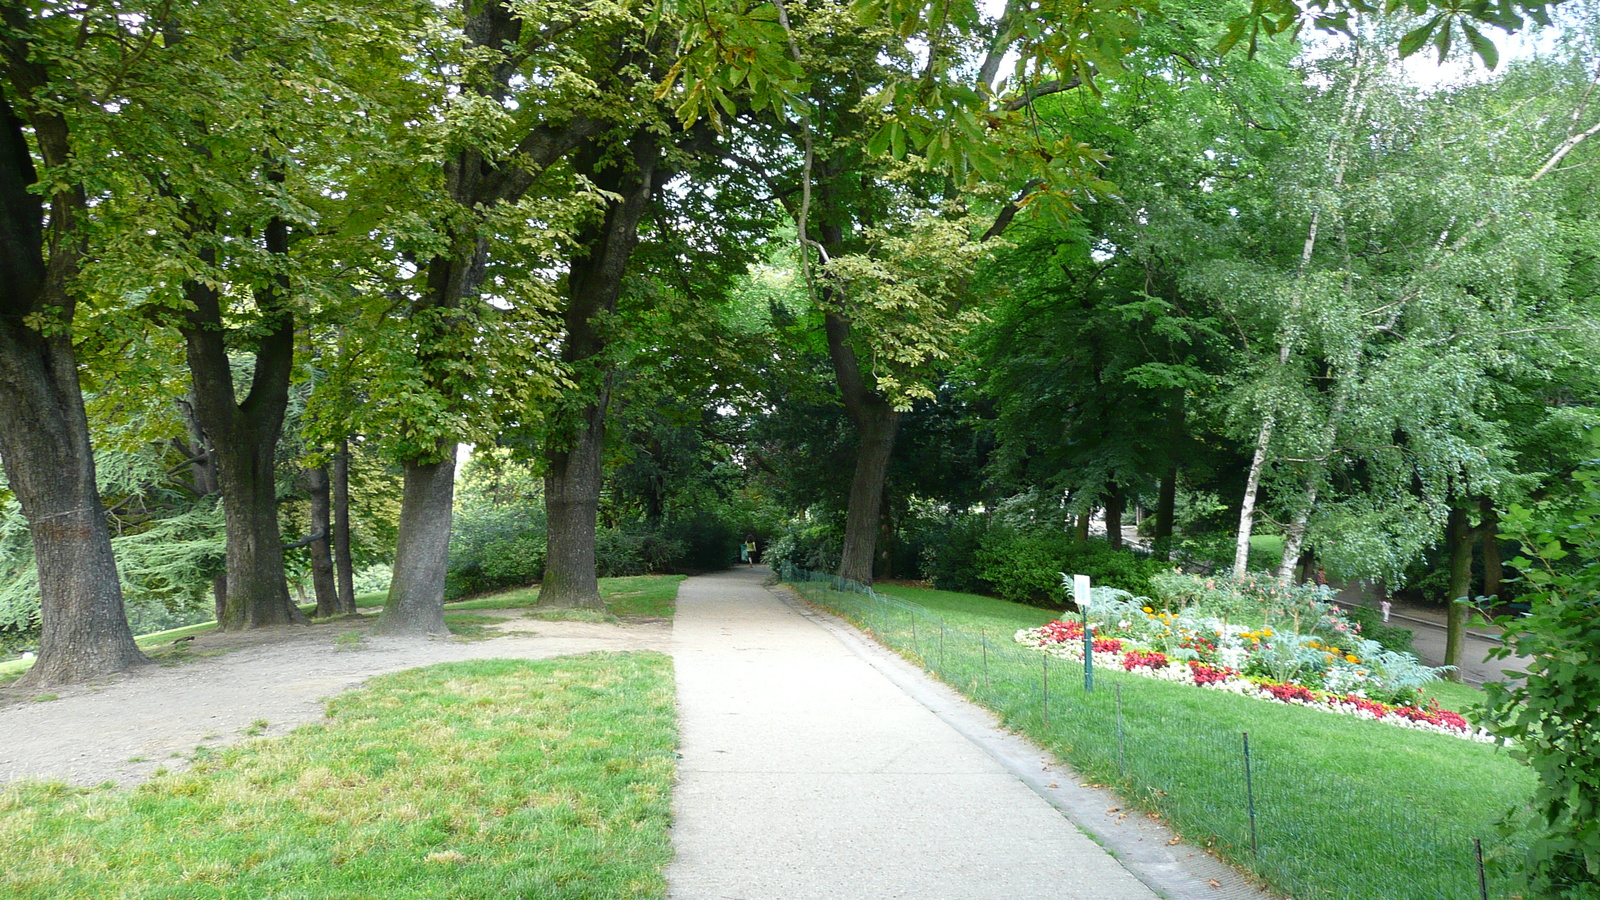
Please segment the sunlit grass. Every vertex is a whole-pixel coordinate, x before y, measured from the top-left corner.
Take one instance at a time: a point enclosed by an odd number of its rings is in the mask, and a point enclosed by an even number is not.
[[[132,792],[32,783],[0,792],[0,842],[7,858],[0,870],[0,896],[22,900],[206,897],[337,898],[653,898],[665,896],[663,871],[671,855],[668,824],[675,744],[673,681],[670,658],[653,653],[593,655],[538,662],[500,660],[451,663],[384,676],[330,703],[329,722],[198,758],[190,772],[158,777]]]
[[[598,579],[601,596],[606,605],[606,612],[598,615],[579,610],[539,610],[539,616],[590,621],[610,621],[606,615],[617,619],[666,618],[673,614],[678,588],[685,575],[649,575]],[[459,611],[497,609],[538,609],[539,587],[533,586],[447,604],[446,611]]]
[[[1534,782],[1528,770],[1495,746],[1140,677],[1096,667],[1094,692],[1085,692],[1083,666],[1023,648],[1011,639],[1015,631],[1052,618],[1051,612],[985,597],[895,586],[881,588],[889,603],[802,583],[804,594],[875,630],[886,643],[1001,715],[1006,726],[1026,734],[1074,766],[1083,778],[1115,787],[1129,802],[1161,816],[1184,836],[1260,874],[1279,889],[1298,898],[1448,900],[1477,894],[1472,839],[1481,838],[1492,857],[1497,848],[1496,820],[1503,812],[1526,803]],[[1462,685],[1438,684],[1432,692],[1446,708],[1469,706],[1482,694]],[[1249,733],[1253,783],[1244,783],[1244,734]],[[1253,789],[1258,851],[1251,850],[1249,794]],[[1504,885],[1490,868],[1491,891]]]

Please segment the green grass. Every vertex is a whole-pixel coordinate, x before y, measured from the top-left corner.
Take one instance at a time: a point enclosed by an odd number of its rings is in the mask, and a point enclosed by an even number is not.
[[[538,662],[500,660],[451,663],[384,676],[330,703],[330,721],[218,753],[202,751],[188,773],[160,776],[130,792],[29,783],[0,792],[0,846],[6,847],[6,864],[0,868],[0,896],[25,900],[71,897],[162,898],[418,898],[535,897],[556,900],[664,897],[664,868],[672,856],[668,829],[675,742],[672,661],[659,653],[593,655]]]
[[[652,618],[667,618],[673,615],[678,587],[686,576],[680,575],[642,576],[606,578],[599,579],[600,592],[609,615],[621,619]],[[540,588],[534,586],[446,604],[446,612],[491,609],[537,609]],[[603,616],[572,616],[563,611],[549,611],[556,618],[578,618],[585,621],[607,621]]]
[[[887,586],[888,602],[824,589],[822,585],[798,585],[808,596],[875,630],[884,641],[1002,716],[1005,724],[1048,747],[1088,780],[1112,786],[1131,803],[1159,815],[1183,836],[1262,876],[1277,889],[1299,898],[1446,900],[1477,895],[1472,839],[1481,838],[1489,854],[1498,850],[1496,817],[1528,800],[1534,782],[1530,771],[1493,746],[1096,668],[1094,693],[1085,693],[1082,666],[1022,648],[1011,639],[1015,629],[1045,622],[1050,612],[984,597]],[[1243,753],[1244,733],[1249,735],[1259,853],[1252,853]],[[1475,702],[1472,688],[1440,684],[1434,692],[1444,706],[1458,708]],[[1504,896],[1503,882],[1491,876],[1491,896]]]
[[[450,632],[457,637],[473,640],[487,639],[502,634],[493,627],[505,621],[501,617],[481,615],[470,612],[447,612],[444,616],[445,623]]]

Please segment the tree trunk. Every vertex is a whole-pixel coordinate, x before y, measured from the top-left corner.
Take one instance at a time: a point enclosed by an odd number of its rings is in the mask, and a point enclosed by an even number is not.
[[[1295,569],[1301,562],[1310,515],[1318,499],[1321,480],[1320,472],[1314,472],[1309,478],[1300,506],[1285,536],[1285,543],[1278,574],[1280,582],[1286,585],[1294,581]]]
[[[404,465],[403,494],[393,577],[377,631],[390,635],[417,636],[449,634],[443,618],[443,589],[447,572],[449,539],[452,526],[455,466],[454,445],[440,445],[438,460],[424,463],[408,460]]]
[[[85,201],[81,191],[63,188],[51,195],[47,261],[44,206],[35,189],[38,179],[23,125],[5,92],[0,92],[0,464],[29,524],[40,586],[41,644],[37,660],[18,685],[28,689],[89,680],[125,670],[145,660],[129,629],[104,510],[97,489],[95,467],[71,331],[75,302],[70,286],[77,274],[82,240],[74,228]],[[35,109],[29,122],[46,165],[65,165],[70,158],[67,124],[59,115]],[[21,34],[9,37],[3,59],[11,76],[25,71],[41,86],[50,80],[27,58],[27,42]],[[34,322],[52,325],[47,336]]]
[[[1120,551],[1123,547],[1122,522],[1126,500],[1121,486],[1114,482],[1107,487],[1105,517],[1108,541],[1112,549]]]
[[[224,631],[307,623],[306,617],[292,601],[287,586],[276,493],[275,438],[269,443],[218,448],[219,473],[222,477],[227,573],[226,604],[218,627]]]
[[[227,551],[227,593],[218,628],[231,630],[308,622],[292,601],[287,588],[276,495],[276,445],[282,432],[294,355],[294,317],[286,306],[286,285],[280,283],[259,291],[256,300],[269,330],[258,340],[251,390],[242,402],[236,400],[219,290],[211,284],[194,281],[185,284],[185,296],[192,307],[184,313],[183,332],[192,380],[195,415],[211,446],[224,504]],[[275,219],[266,228],[267,247],[273,253],[288,253],[287,228]]]
[[[47,338],[17,322],[0,320],[0,454],[9,484],[27,518],[37,566],[41,598],[41,644],[37,660],[19,684],[34,688],[84,681],[119,672],[146,660],[135,644],[127,622],[104,509],[96,489],[95,468],[70,335],[63,333]]]
[[[604,609],[599,592],[595,540],[599,496],[602,478],[602,452],[604,440],[604,409],[597,406],[588,409],[588,422],[571,449],[547,453],[548,471],[544,480],[547,518],[547,555],[539,601],[541,606]]]
[[[349,476],[350,451],[348,438],[341,440],[339,452],[334,456],[332,470],[333,552],[337,575],[337,591],[342,613],[346,615],[358,615],[353,583],[353,566],[351,550]]]
[[[1473,537],[1466,509],[1452,504],[1447,521],[1447,541],[1449,553],[1449,579],[1447,593],[1447,630],[1444,660],[1444,665],[1460,667],[1468,608],[1464,600],[1470,600]],[[1456,667],[1445,676],[1450,680],[1461,681],[1460,669]]]
[[[642,130],[630,135],[631,165],[613,160],[599,141],[590,141],[577,155],[575,165],[593,184],[620,199],[608,202],[602,220],[579,231],[579,252],[570,260],[562,360],[575,371],[588,371],[566,400],[573,409],[564,429],[553,429],[545,449],[548,470],[545,481],[547,520],[547,554],[540,595],[540,605],[603,609],[596,572],[595,531],[601,485],[605,421],[613,374],[600,358],[607,346],[600,320],[616,310],[629,260],[637,243],[638,229],[655,187],[660,150],[655,136]]]
[[[220,489],[215,451],[210,444],[195,412],[195,402],[192,393],[188,400],[177,402],[184,419],[189,436],[188,441],[174,440],[178,450],[191,460],[191,483],[196,497],[200,498],[220,494]],[[212,583],[215,619],[220,623],[226,611],[227,580],[225,570],[212,579]]]
[[[1164,560],[1171,560],[1171,547],[1174,530],[1177,466],[1172,464],[1165,472],[1159,486],[1154,535],[1154,549],[1157,556]]]
[[[886,478],[893,451],[900,415],[886,401],[874,396],[864,400],[869,409],[858,427],[860,441],[851,485],[845,534],[838,575],[865,585],[873,583],[874,563]]]
[[[1482,550],[1484,565],[1484,580],[1483,595],[1502,600],[1504,574],[1500,548],[1498,516],[1491,499],[1483,498],[1480,506],[1482,518],[1480,526],[1482,533]]]
[[[1258,493],[1274,426],[1274,418],[1269,414],[1263,420],[1258,436],[1241,508],[1236,544],[1233,571],[1236,576],[1242,576],[1248,573],[1249,552]]]
[[[335,576],[331,545],[332,522],[329,472],[327,465],[304,469],[305,480],[310,501],[310,532],[314,539],[308,544],[311,560],[314,592],[316,599],[316,617],[329,618],[339,615],[342,609]]]
[[[1074,536],[1076,541],[1085,542],[1089,539],[1090,526],[1092,518],[1092,510],[1081,513],[1077,516],[1074,525]]]

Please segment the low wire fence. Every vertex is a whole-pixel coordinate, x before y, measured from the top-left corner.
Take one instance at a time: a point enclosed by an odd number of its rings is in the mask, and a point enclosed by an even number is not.
[[[1094,668],[1095,690],[1086,691],[1084,665],[1017,644],[1012,635],[945,619],[924,608],[846,579],[785,566],[778,574],[811,601],[840,615],[1003,717],[1008,726],[1038,739],[1087,779],[1116,789],[1126,801],[1165,818],[1177,831],[1299,900],[1326,898],[1373,900],[1500,900],[1511,896],[1504,860],[1516,859],[1521,848],[1494,834],[1471,834],[1469,825],[1448,821],[1429,808],[1427,784],[1395,784],[1391,790],[1373,791],[1370,773],[1312,769],[1283,747],[1251,746],[1248,734],[1215,719],[1212,693]],[[1458,776],[1454,771],[1438,771],[1440,782]]]

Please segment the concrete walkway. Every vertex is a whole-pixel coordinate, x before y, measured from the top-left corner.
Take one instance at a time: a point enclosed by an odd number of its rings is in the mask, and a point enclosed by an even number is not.
[[[668,870],[669,896],[675,900],[890,900],[1029,900],[1033,898],[1144,899],[1158,896],[982,747],[891,680],[844,637],[801,613],[762,585],[764,567],[688,579],[679,591],[674,629],[682,750],[674,804],[676,860]]]

